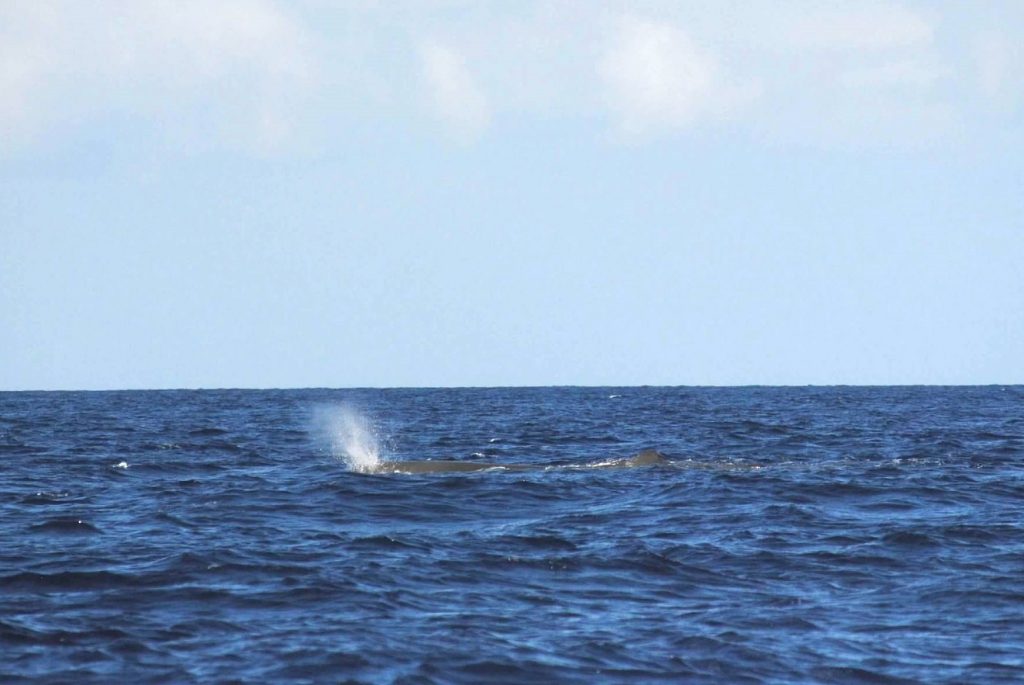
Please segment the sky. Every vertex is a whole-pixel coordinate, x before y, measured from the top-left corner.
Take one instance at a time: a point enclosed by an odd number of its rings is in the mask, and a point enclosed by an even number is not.
[[[0,390],[157,388],[574,385],[988,384],[1024,383],[1024,2],[778,0],[538,2],[255,0],[0,0]]]

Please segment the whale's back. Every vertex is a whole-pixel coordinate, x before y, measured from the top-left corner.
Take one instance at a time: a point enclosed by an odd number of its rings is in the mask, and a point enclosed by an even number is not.
[[[513,471],[542,470],[549,467],[537,464],[509,464],[469,461],[439,460],[425,460],[421,461],[383,461],[367,472],[376,473],[396,473],[415,474],[438,473],[469,472],[489,470]],[[662,465],[670,463],[665,455],[654,449],[646,449],[631,457],[588,465],[592,468],[614,468]]]
[[[664,464],[670,463],[668,459],[664,454],[654,449],[645,449],[640,452],[628,460],[631,466],[644,466]]]

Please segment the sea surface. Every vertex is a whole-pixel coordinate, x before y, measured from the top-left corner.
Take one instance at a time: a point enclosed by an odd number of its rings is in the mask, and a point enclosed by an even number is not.
[[[592,388],[173,391],[0,393],[0,683],[989,683],[1024,683],[1024,387]],[[489,461],[494,470],[416,475],[370,473],[378,459]],[[630,468],[600,468],[648,447],[662,451],[672,464]],[[504,470],[502,464],[535,465],[531,470]]]

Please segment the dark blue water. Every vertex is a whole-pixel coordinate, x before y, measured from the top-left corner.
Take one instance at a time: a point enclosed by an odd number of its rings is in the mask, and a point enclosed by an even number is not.
[[[959,388],[616,388],[0,393],[0,682],[202,682],[601,683],[608,682],[1024,683],[1024,388],[1020,387]],[[465,459],[540,465],[583,465],[656,447],[673,459],[673,465],[625,469],[564,468],[425,475],[369,475],[349,471],[337,453],[341,403],[358,408],[375,427],[386,456],[396,459]]]

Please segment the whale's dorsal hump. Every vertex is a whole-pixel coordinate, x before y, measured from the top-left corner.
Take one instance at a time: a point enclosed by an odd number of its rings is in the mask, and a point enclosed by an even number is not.
[[[665,464],[669,462],[668,458],[663,454],[657,450],[653,449],[645,449],[628,460],[630,464],[636,466],[645,466],[650,465]]]

